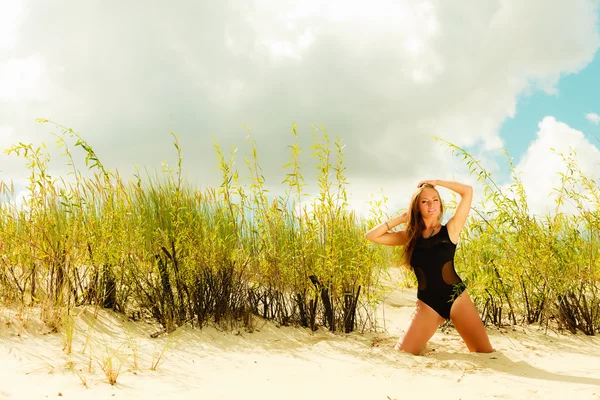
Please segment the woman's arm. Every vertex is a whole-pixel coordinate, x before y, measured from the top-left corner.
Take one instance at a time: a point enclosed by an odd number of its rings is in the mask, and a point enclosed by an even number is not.
[[[449,236],[453,243],[457,243],[461,231],[467,219],[471,206],[473,194],[473,190],[471,186],[461,183],[453,181],[437,180],[431,181],[423,181],[418,185],[420,186],[424,183],[432,184],[434,186],[439,185],[455,192],[461,196],[461,199],[456,209],[454,216],[450,218],[446,225]]]
[[[401,215],[384,222],[371,229],[365,234],[365,238],[373,242],[390,246],[399,245],[405,245],[408,241],[408,239],[405,231],[403,230],[396,232],[388,232],[394,227],[407,222],[408,214],[404,211]]]

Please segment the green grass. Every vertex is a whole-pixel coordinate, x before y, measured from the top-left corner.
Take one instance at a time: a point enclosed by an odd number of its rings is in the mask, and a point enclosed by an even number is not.
[[[280,324],[347,332],[376,329],[375,309],[381,301],[383,272],[401,259],[401,249],[370,244],[363,236],[368,229],[387,217],[385,200],[372,203],[369,217],[356,216],[348,204],[342,140],[331,140],[324,129],[313,129],[310,153],[317,160],[316,177],[319,192],[311,197],[306,191],[299,136],[295,126],[281,196],[269,194],[259,161],[259,150],[250,134],[247,143],[253,153],[240,172],[234,152],[226,156],[215,141],[222,181],[218,187],[195,188],[183,179],[183,151],[175,134],[171,134],[178,161],[175,168],[166,165],[154,176],[137,174],[127,181],[106,168],[85,140],[70,129],[42,119],[61,131],[53,136],[72,170],[69,180],[50,177],[47,167],[50,157],[45,147],[19,143],[6,151],[25,159],[30,172],[28,191],[32,194],[21,207],[8,202],[0,210],[0,292],[4,302],[43,306],[49,321],[61,322],[56,316],[75,306],[94,305],[129,314],[140,313],[157,319],[169,333],[187,322],[200,326],[210,322],[227,325],[242,325],[252,330],[253,318],[267,318]],[[485,202],[474,206],[457,252],[457,269],[466,280],[485,321],[492,324],[523,323],[557,324],[570,330],[594,334],[600,329],[598,235],[600,194],[594,181],[580,173],[572,155],[566,156],[562,186],[556,190],[558,200],[555,213],[535,216],[528,209],[524,189],[512,165],[513,183],[502,190],[474,157],[450,143],[443,143],[463,159],[485,187]],[[76,165],[72,151],[82,152],[86,163],[82,170]],[[3,184],[0,189],[6,198],[14,192],[14,188]],[[564,213],[565,204],[575,205],[576,213]]]

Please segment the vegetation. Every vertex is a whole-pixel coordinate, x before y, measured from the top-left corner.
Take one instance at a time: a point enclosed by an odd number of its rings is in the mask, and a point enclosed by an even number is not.
[[[252,136],[248,136],[253,156],[246,161],[250,184],[244,184],[236,166],[235,151],[228,159],[215,142],[222,175],[222,185],[201,191],[192,188],[182,178],[182,153],[177,136],[172,134],[178,160],[175,170],[164,164],[162,174],[151,178],[138,175],[128,182],[105,167],[87,142],[71,129],[55,124],[62,132],[54,135],[72,170],[72,180],[54,179],[48,173],[49,154],[41,147],[20,143],[6,151],[25,158],[30,172],[29,195],[22,207],[6,201],[0,211],[1,293],[4,301],[41,306],[44,319],[58,326],[68,312],[56,312],[82,305],[97,305],[134,316],[148,315],[154,317],[169,332],[186,323],[242,324],[252,329],[252,315],[273,320],[282,325],[295,324],[314,329],[321,325],[333,331],[348,332],[373,328],[381,266],[389,265],[391,254],[382,248],[370,246],[364,239],[364,233],[371,222],[362,220],[349,209],[346,198],[342,146],[339,140],[332,144],[326,132],[314,129],[312,155],[318,159],[317,178],[321,194],[308,202],[299,157],[301,151],[296,129],[285,180],[285,195],[273,198],[268,194],[258,160],[258,151]],[[81,171],[75,164],[71,147],[83,150],[87,170]],[[6,185],[3,190],[7,197],[13,193]]]
[[[575,161],[575,154],[561,155],[565,164],[565,172],[561,174],[561,187],[555,189],[556,205],[552,213],[537,215],[530,212],[524,187],[508,156],[513,183],[505,189],[501,189],[479,162],[464,150],[449,143],[444,143],[466,161],[471,172],[484,184],[485,198],[483,203],[474,207],[474,212],[461,238],[463,244],[457,251],[457,262],[470,284],[470,291],[481,302],[483,319],[494,324],[538,323],[547,327],[555,320],[559,328],[566,328],[574,333],[579,330],[590,336],[600,331],[600,238],[598,234],[600,219],[600,190],[594,181],[582,173]]]
[[[136,317],[152,316],[169,332],[186,323],[202,326],[210,321],[224,325],[240,324],[251,329],[256,317],[314,329],[320,327],[348,333],[376,328],[374,311],[381,298],[381,280],[386,268],[398,259],[397,249],[371,245],[363,238],[366,230],[386,217],[382,202],[373,202],[368,219],[353,213],[347,202],[343,147],[339,139],[332,141],[324,130],[313,129],[311,155],[317,159],[318,195],[307,196],[298,135],[294,126],[289,164],[285,165],[284,196],[272,196],[266,188],[254,139],[247,135],[252,156],[245,161],[246,178],[238,171],[235,151],[226,156],[215,142],[222,178],[219,188],[193,189],[183,178],[183,155],[176,134],[172,138],[178,157],[175,169],[163,164],[163,172],[153,177],[137,174],[130,181],[105,168],[90,145],[74,131],[44,119],[39,121],[57,126],[61,132],[54,135],[72,171],[70,180],[52,178],[48,172],[49,153],[43,148],[20,142],[6,151],[24,158],[30,171],[29,194],[22,206],[6,200],[0,208],[0,295],[5,302],[39,306],[45,320],[53,326],[72,325],[69,309],[82,305],[97,305]],[[594,181],[580,172],[572,154],[564,157],[566,169],[557,192],[556,212],[541,216],[530,213],[523,185],[511,164],[513,183],[503,190],[469,153],[449,143],[444,143],[461,157],[485,186],[485,203],[475,206],[457,253],[457,265],[488,324],[538,323],[548,325],[553,319],[562,327],[592,335],[600,331],[599,210],[600,194]],[[72,152],[83,151],[86,169],[77,168]],[[0,189],[7,200],[14,194],[13,188],[3,184]],[[66,347],[70,349],[71,338],[67,330]],[[565,205],[577,211],[565,213]]]

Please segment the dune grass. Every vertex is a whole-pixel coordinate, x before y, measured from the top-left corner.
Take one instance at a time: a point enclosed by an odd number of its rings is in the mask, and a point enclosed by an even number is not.
[[[185,324],[201,326],[209,322],[252,329],[254,317],[265,318],[283,325],[297,325],[315,330],[320,327],[339,332],[365,331],[376,328],[375,309],[381,300],[383,271],[399,259],[399,250],[373,245],[363,238],[366,230],[386,217],[384,203],[373,201],[368,218],[355,214],[348,205],[342,140],[332,140],[324,129],[313,129],[311,155],[318,161],[316,170],[317,194],[309,196],[306,190],[299,135],[294,126],[281,196],[269,194],[259,161],[259,149],[249,133],[247,143],[253,155],[245,161],[245,171],[238,171],[235,151],[226,156],[215,141],[215,148],[222,176],[219,187],[195,188],[183,179],[183,151],[175,134],[171,134],[178,161],[174,168],[164,164],[161,172],[153,176],[138,174],[127,181],[105,167],[89,144],[73,130],[47,120],[39,120],[60,130],[54,136],[72,172],[68,178],[54,178],[48,173],[49,154],[43,146],[19,143],[6,151],[25,159],[30,172],[28,196],[22,205],[5,201],[0,209],[0,295],[5,302],[42,306],[47,323],[69,326],[69,309],[86,304],[112,309],[135,318],[154,317],[168,333]],[[444,143],[466,162],[471,171],[485,186],[485,204],[475,205],[457,253],[457,264],[487,322],[497,325],[523,323],[548,324],[553,321],[570,330],[593,335],[600,330],[598,207],[600,194],[594,181],[580,172],[572,155],[566,156],[562,187],[556,189],[557,205],[552,215],[533,215],[528,209],[524,188],[513,168],[513,183],[503,190],[469,153],[449,143]],[[14,196],[14,187],[2,183],[0,190],[5,199]],[[72,151],[82,152],[86,167],[77,167]],[[565,205],[574,205],[575,212],[564,212]],[[70,341],[67,329],[66,347]]]

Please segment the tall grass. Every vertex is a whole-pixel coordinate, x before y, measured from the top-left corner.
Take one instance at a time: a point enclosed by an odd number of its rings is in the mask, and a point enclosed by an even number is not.
[[[548,327],[551,321],[556,321],[558,326],[592,335],[600,331],[600,238],[597,232],[600,220],[600,190],[594,181],[582,173],[575,161],[575,154],[561,155],[566,169],[560,174],[561,186],[554,189],[556,205],[552,212],[541,215],[530,212],[523,184],[508,156],[512,183],[502,189],[475,158],[463,149],[445,142],[454,153],[465,160],[470,170],[485,186],[485,201],[475,207],[458,252],[459,261],[475,294],[481,303],[484,320],[497,325],[523,323],[538,323]]]
[[[90,145],[74,131],[47,120],[40,120],[61,130],[55,136],[72,170],[70,179],[55,179],[48,174],[49,155],[45,147],[19,143],[6,151],[24,158],[30,171],[29,196],[21,207],[7,202],[0,212],[3,278],[0,283],[4,300],[27,304],[43,303],[50,310],[93,304],[125,313],[143,313],[153,317],[169,332],[186,323],[204,324],[210,321],[220,324],[240,324],[252,329],[253,316],[271,319],[283,325],[297,324],[314,329],[322,325],[332,330],[348,332],[372,328],[378,281],[376,271],[389,263],[389,254],[383,249],[370,247],[362,237],[368,225],[349,209],[346,198],[342,146],[338,139],[334,146],[325,131],[314,129],[312,155],[319,160],[317,172],[320,194],[307,203],[297,130],[292,131],[296,142],[292,147],[291,162],[284,167],[289,171],[283,183],[287,188],[284,196],[272,196],[266,189],[255,142],[250,134],[247,139],[253,155],[245,161],[250,184],[245,182],[237,168],[235,152],[226,157],[216,142],[215,147],[222,175],[222,183],[218,188],[194,189],[183,178],[183,154],[176,134],[171,134],[178,158],[175,169],[163,163],[162,172],[154,175],[138,173],[129,181],[104,166]],[[75,149],[84,152],[85,169],[79,169],[72,154]]]
[[[174,167],[164,164],[161,172],[150,174],[137,173],[128,181],[104,166],[90,145],[74,131],[47,120],[39,120],[60,130],[54,136],[71,170],[69,177],[57,179],[47,172],[50,157],[44,146],[19,143],[6,151],[24,158],[30,173],[27,199],[20,205],[5,201],[0,209],[0,295],[4,302],[39,306],[48,325],[59,327],[73,306],[93,305],[136,316],[147,315],[158,321],[167,333],[187,323],[202,326],[210,322],[254,328],[256,318],[270,319],[282,325],[298,325],[315,330],[320,327],[345,333],[376,328],[375,309],[381,300],[383,271],[397,259],[402,249],[368,244],[363,232],[387,217],[384,213],[386,199],[372,202],[368,218],[357,215],[348,206],[343,146],[339,139],[332,140],[324,129],[313,128],[310,154],[316,161],[317,194],[309,197],[298,131],[294,125],[280,196],[270,193],[259,161],[259,150],[250,131],[246,143],[251,155],[238,164],[237,151],[225,154],[216,141],[214,146],[221,173],[219,187],[193,188],[183,177],[183,152],[176,134],[171,134],[178,161]],[[450,143],[443,143],[462,159],[485,187],[485,202],[475,205],[457,253],[457,265],[486,322],[497,325],[527,323],[558,326],[592,335],[600,331],[599,190],[595,182],[580,172],[572,154],[564,156],[565,170],[560,188],[556,188],[556,209],[548,215],[535,215],[529,209],[524,187],[511,163],[512,183],[502,188],[471,154]],[[15,188],[2,183],[0,190],[4,198],[13,197]],[[75,151],[84,155],[85,167],[76,166]]]

